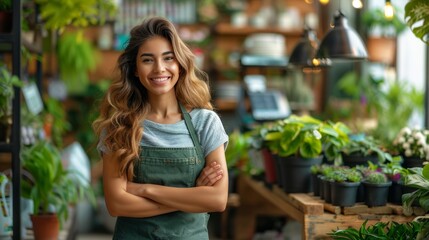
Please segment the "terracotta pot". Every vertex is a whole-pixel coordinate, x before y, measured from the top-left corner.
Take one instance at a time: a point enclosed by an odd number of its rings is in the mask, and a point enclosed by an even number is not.
[[[367,46],[369,58],[370,61],[384,63],[390,65],[394,65],[396,58],[396,38],[382,37],[368,37],[367,42]]]
[[[59,235],[59,228],[60,226],[58,218],[56,214],[48,214],[44,215],[31,215],[32,227],[33,225],[34,239],[37,240],[57,240]]]

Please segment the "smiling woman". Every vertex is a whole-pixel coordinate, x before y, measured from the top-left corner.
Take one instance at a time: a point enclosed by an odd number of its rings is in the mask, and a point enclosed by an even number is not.
[[[219,117],[213,110],[210,102],[211,98],[206,80],[207,75],[196,67],[193,54],[178,36],[173,24],[166,19],[153,16],[131,30],[131,37],[125,50],[118,59],[120,77],[113,81],[101,105],[100,117],[92,124],[100,139],[98,147],[103,159],[103,177],[106,205],[110,214],[117,217],[113,239],[209,239],[207,224],[209,217],[208,212],[223,211],[226,206],[228,191],[228,181],[225,151],[228,139]]]

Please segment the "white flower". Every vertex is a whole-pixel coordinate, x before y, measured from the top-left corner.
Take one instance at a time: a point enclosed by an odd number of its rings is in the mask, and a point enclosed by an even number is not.
[[[411,144],[414,143],[414,139],[413,138],[409,138],[407,142]]]
[[[407,127],[403,127],[405,128],[401,129],[400,134],[403,135],[407,134],[411,134],[411,129]]]
[[[409,149],[410,148],[410,144],[408,142],[404,142],[402,145],[402,148],[405,149]]]
[[[408,148],[405,152],[405,156],[408,157],[412,156],[412,151],[409,149]]]

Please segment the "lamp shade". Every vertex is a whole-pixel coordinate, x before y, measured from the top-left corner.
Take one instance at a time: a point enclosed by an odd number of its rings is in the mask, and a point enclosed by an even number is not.
[[[368,57],[367,51],[363,42],[361,38],[353,28],[349,27],[347,19],[339,10],[334,18],[334,26],[325,36],[322,40],[318,50],[316,54],[316,59],[333,59],[354,60],[358,61],[367,59]]]
[[[312,29],[306,28],[308,29],[305,29],[303,34],[301,38],[297,44],[294,48],[290,56],[289,60],[289,64],[299,67],[309,67],[313,66],[312,62],[317,50],[318,44],[318,40],[315,33]]]

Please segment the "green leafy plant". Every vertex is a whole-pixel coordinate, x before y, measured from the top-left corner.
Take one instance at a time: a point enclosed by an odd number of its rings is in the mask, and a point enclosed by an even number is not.
[[[410,0],[405,6],[405,19],[407,24],[414,34],[417,37],[427,44],[429,44],[429,2],[425,0]]]
[[[83,37],[82,31],[78,31],[77,33],[68,33],[61,36],[58,45],[58,60],[61,81],[63,80],[67,88],[68,93],[73,94],[82,94],[87,89],[89,82],[88,72],[95,68],[98,59],[96,50],[88,40]]]
[[[59,151],[54,145],[46,141],[40,141],[32,146],[23,146],[21,154],[22,166],[31,176],[31,178],[23,178],[22,185],[22,193],[24,197],[32,199],[34,203],[34,207],[33,211],[35,215],[41,215],[54,212],[51,210],[52,205],[61,223],[68,218],[68,206],[85,197],[91,202],[95,204],[95,198],[92,189],[89,185],[79,184],[82,182],[76,181],[76,174],[80,173],[68,171],[63,168]]]
[[[231,169],[238,166],[240,159],[245,158],[247,158],[247,155],[249,146],[248,137],[244,134],[239,131],[239,130],[235,130],[229,134],[229,141],[228,146],[225,152],[225,155],[228,169]]]
[[[397,36],[406,29],[406,25],[403,19],[400,18],[398,14],[394,14],[392,19],[385,18],[384,10],[380,8],[370,8],[364,12],[362,18],[363,22],[370,32],[374,33],[375,31],[379,31],[379,34],[383,36]],[[401,9],[394,7],[397,13]]]
[[[71,0],[67,1],[59,0],[35,0],[35,3],[39,4],[41,16],[44,22],[45,28],[49,30],[56,30],[63,31],[66,26],[71,26],[81,28],[90,26],[91,24],[102,23],[108,18],[114,16],[117,10],[117,7],[112,0]]]
[[[392,156],[386,151],[381,148],[380,143],[376,139],[371,136],[363,135],[359,135],[359,137],[350,137],[350,141],[341,150],[342,153],[346,155],[360,155],[364,156],[377,155],[379,162],[383,163],[387,160],[389,163],[392,159]]]
[[[413,187],[417,189],[416,191],[409,193],[403,194],[402,199],[404,211],[404,214],[412,214],[412,204],[417,201],[421,207],[427,212],[429,212],[429,165],[426,165],[422,168],[411,168],[406,170],[404,176],[405,179],[403,183],[407,186]]]
[[[418,236],[421,235],[421,230],[429,225],[427,223],[414,221],[405,223],[399,223],[394,221],[388,222],[378,222],[373,225],[367,226],[368,220],[365,220],[359,229],[353,228],[342,229],[334,230],[329,234],[333,239],[338,240],[365,240],[369,239],[392,240],[411,240],[418,239]]]
[[[291,116],[282,121],[279,121],[277,126],[273,127],[276,131],[268,132],[265,136],[265,141],[273,141],[268,145],[281,156],[300,156],[304,158],[313,158],[321,155],[324,151],[327,153],[327,157],[333,160],[338,154],[337,149],[340,149],[344,144],[348,142],[348,138],[345,125],[338,123],[324,122],[308,115],[304,116],[291,115]]]
[[[6,68],[5,66],[0,66],[0,121],[5,118],[9,116],[11,112],[11,103],[12,99],[14,96],[14,87],[22,87],[23,85],[22,81],[16,76],[11,74]]]

